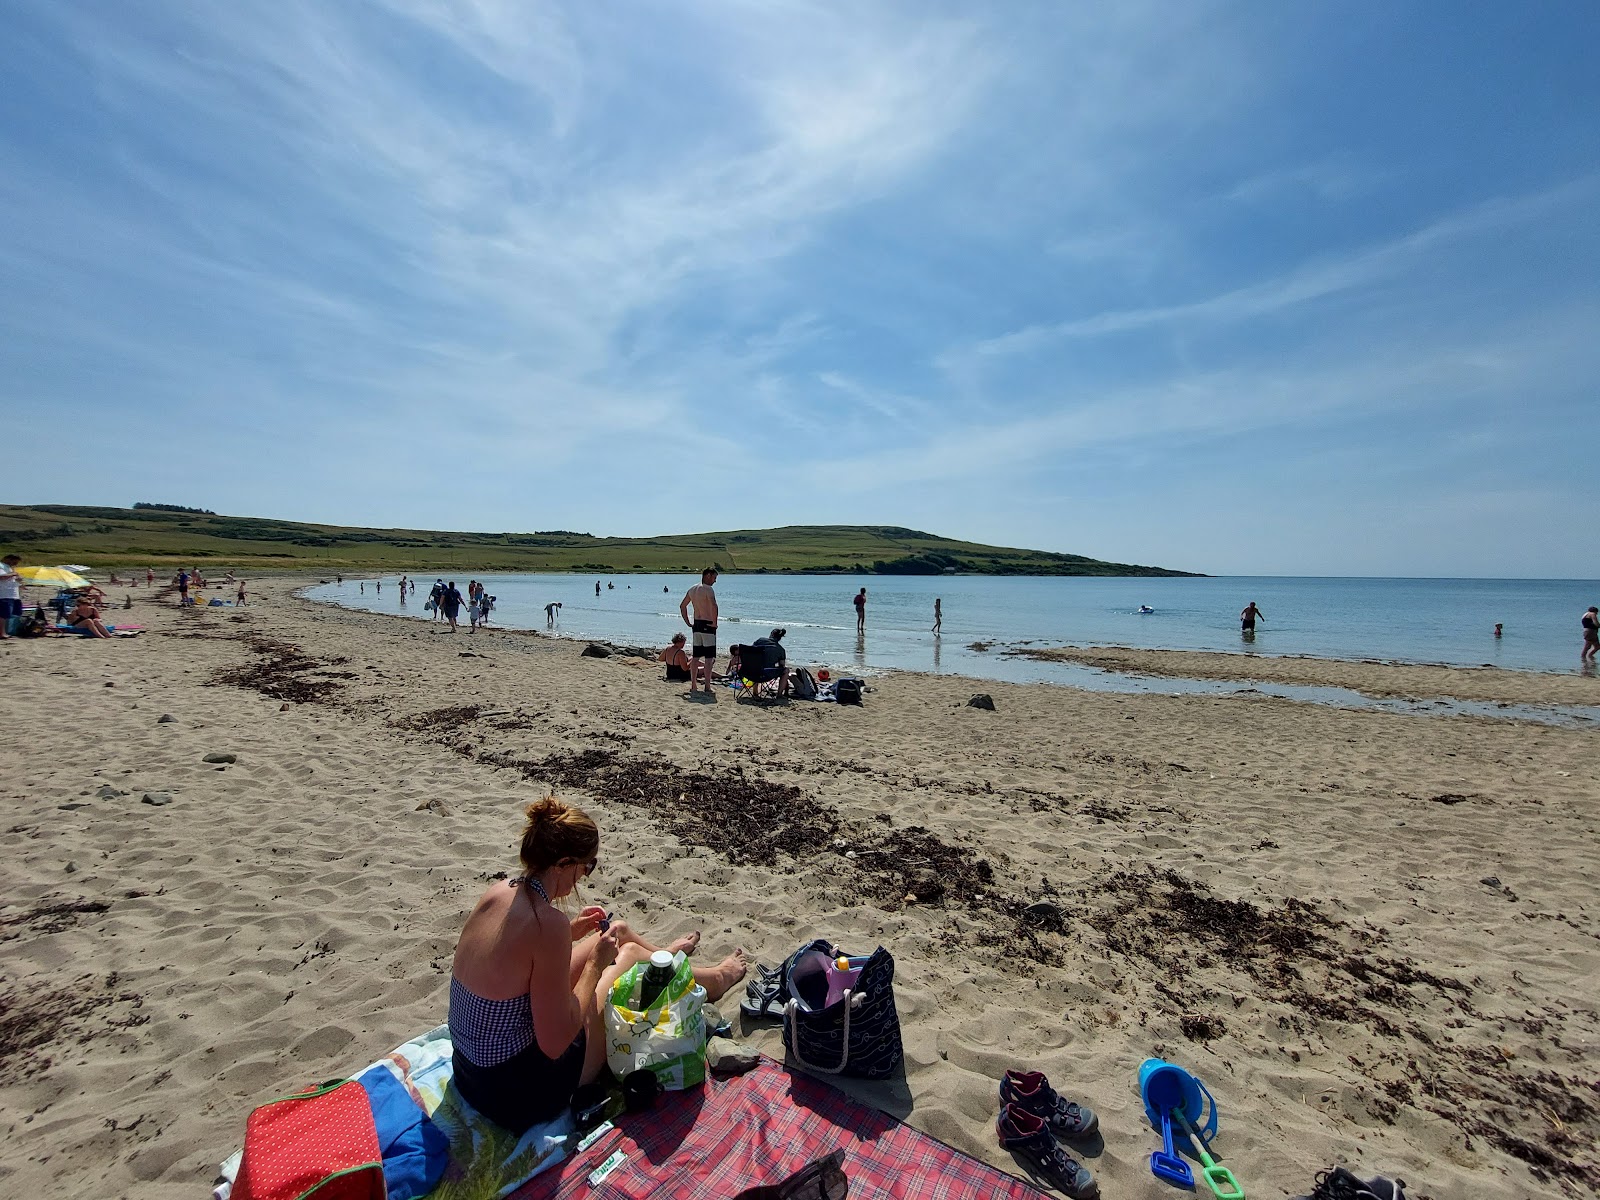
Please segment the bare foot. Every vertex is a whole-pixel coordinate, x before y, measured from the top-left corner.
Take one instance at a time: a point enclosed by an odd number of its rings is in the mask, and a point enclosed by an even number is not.
[[[743,979],[747,972],[748,966],[746,955],[742,948],[736,948],[734,952],[712,968],[698,967],[693,971],[696,982],[705,988],[710,1001],[715,1002]]]
[[[701,938],[701,934],[698,930],[672,941],[666,948],[673,953],[681,952],[687,955],[692,955],[699,945]]]

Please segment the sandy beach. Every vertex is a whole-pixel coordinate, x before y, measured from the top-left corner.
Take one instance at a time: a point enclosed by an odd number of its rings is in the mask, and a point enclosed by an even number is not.
[[[580,643],[500,630],[451,636],[443,626],[312,605],[293,596],[309,579],[252,580],[253,607],[180,610],[134,594],[138,639],[9,641],[0,645],[7,842],[0,866],[0,1121],[9,1141],[0,1169],[5,1195],[201,1196],[259,1102],[358,1068],[445,1016],[451,951],[464,914],[493,875],[513,869],[521,803],[552,788],[590,808],[602,828],[601,864],[584,893],[652,933],[703,929],[705,956],[739,947],[770,964],[815,935],[862,953],[881,943],[894,952],[906,1057],[904,1080],[844,1087],[1002,1169],[1017,1169],[994,1142],[995,1085],[1006,1068],[1034,1068],[1100,1113],[1104,1141],[1084,1157],[1108,1197],[1171,1198],[1146,1165],[1159,1140],[1144,1123],[1134,1080],[1141,1059],[1164,1055],[1200,1073],[1221,1105],[1220,1152],[1253,1198],[1299,1194],[1334,1161],[1410,1180],[1420,1198],[1580,1196],[1600,1190],[1600,904],[1593,895],[1600,816],[1600,733],[1510,721],[1346,711],[1257,696],[1112,695],[903,673],[876,679],[863,707],[692,702],[651,663],[579,657]],[[1335,684],[1380,693],[1518,702],[1600,704],[1600,681],[1525,673],[1137,651],[1071,651],[1082,662],[1155,672]],[[781,1058],[777,1028],[762,1025],[747,1040]],[[991,694],[996,712],[966,706],[975,692]]]

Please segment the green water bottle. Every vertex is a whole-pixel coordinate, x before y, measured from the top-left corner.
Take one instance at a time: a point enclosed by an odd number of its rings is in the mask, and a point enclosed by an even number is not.
[[[658,950],[651,955],[649,966],[644,971],[640,989],[640,1012],[650,1009],[661,995],[669,986],[676,974],[676,964],[674,954],[665,950]]]

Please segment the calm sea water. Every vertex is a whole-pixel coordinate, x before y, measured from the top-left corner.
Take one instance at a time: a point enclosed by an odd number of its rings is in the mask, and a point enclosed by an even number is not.
[[[1022,681],[1072,682],[1064,666],[1000,656],[1004,645],[1103,645],[1495,666],[1540,671],[1578,671],[1581,612],[1600,600],[1600,581],[1295,578],[1221,578],[897,577],[726,575],[716,585],[723,621],[719,645],[750,641],[781,624],[791,662],[876,669],[896,668]],[[498,600],[494,621],[503,626],[546,629],[544,605],[557,600],[563,605],[554,630],[564,635],[642,645],[663,645],[683,626],[676,607],[693,577],[651,575],[601,577],[598,597],[593,576],[501,574],[481,577]],[[356,608],[428,618],[422,607],[432,576],[418,576],[418,593],[401,605],[395,576],[385,577],[381,595],[371,579],[312,587],[308,597]],[[1253,599],[1265,614],[1251,643],[1240,635],[1238,612]],[[866,635],[856,636],[852,597],[863,584],[868,590]],[[943,636],[930,633],[934,597],[943,601]],[[973,650],[972,643],[994,643],[989,651]],[[1500,640],[1492,635],[1497,621],[1505,627]]]

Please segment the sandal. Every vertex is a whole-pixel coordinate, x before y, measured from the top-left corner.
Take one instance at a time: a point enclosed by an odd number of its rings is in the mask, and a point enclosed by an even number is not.
[[[782,1019],[784,1006],[789,998],[782,968],[769,968],[757,964],[755,977],[746,982],[746,999],[740,1002],[739,1012],[750,1019]]]
[[[1051,1086],[1043,1072],[1006,1071],[1001,1081],[999,1091],[1001,1105],[1014,1105],[1043,1120],[1055,1136],[1072,1139],[1082,1138],[1094,1133],[1098,1126],[1098,1116],[1093,1110],[1062,1098]]]
[[[1061,1149],[1045,1121],[1015,1104],[1006,1104],[1001,1110],[996,1126],[999,1143],[1025,1164],[1036,1177],[1075,1200],[1097,1200],[1101,1192],[1091,1172]]]

